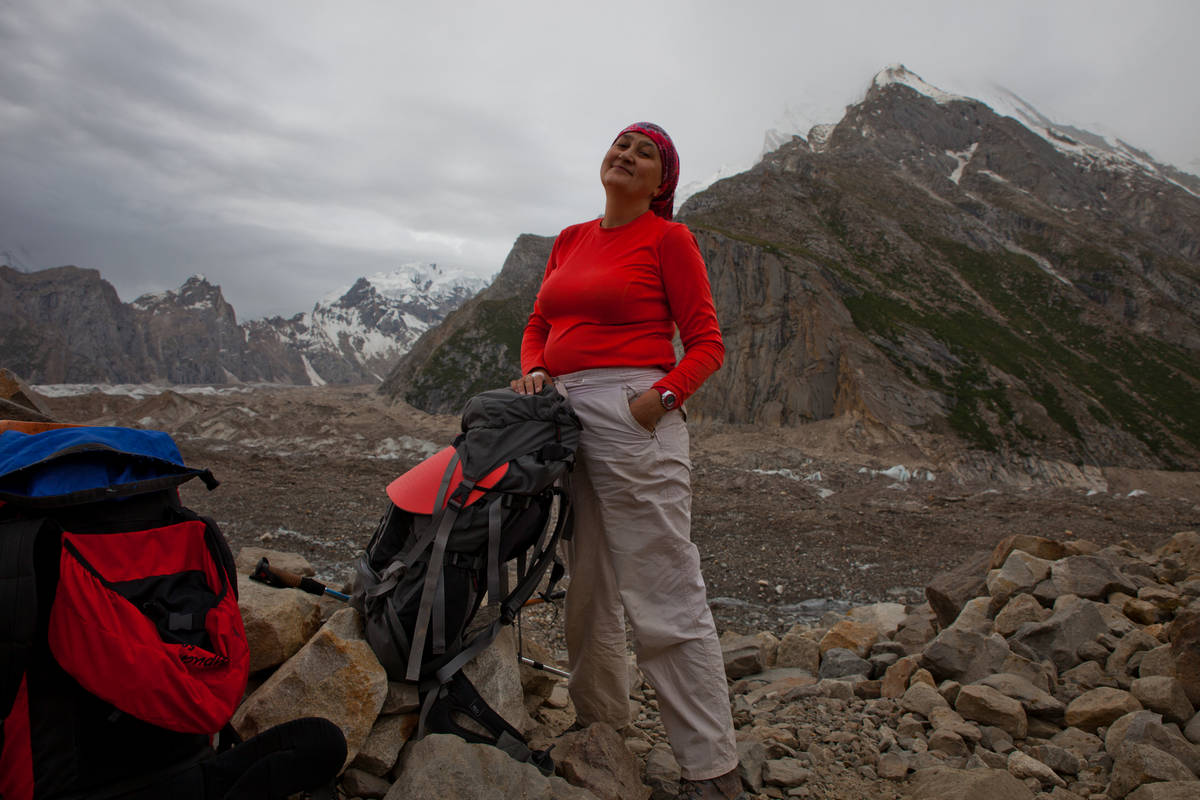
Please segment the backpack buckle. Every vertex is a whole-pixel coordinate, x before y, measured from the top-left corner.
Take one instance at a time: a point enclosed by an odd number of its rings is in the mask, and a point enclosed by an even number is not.
[[[471,493],[475,488],[476,484],[475,481],[464,477],[451,495],[447,502],[448,507],[456,512],[460,512],[464,507]]]

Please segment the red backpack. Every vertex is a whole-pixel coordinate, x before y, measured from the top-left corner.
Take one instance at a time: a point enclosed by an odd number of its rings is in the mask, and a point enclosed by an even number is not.
[[[211,473],[185,466],[175,444],[166,433],[118,428],[61,427],[32,435],[11,430],[0,433],[0,778],[0,796],[6,800],[42,800],[145,785],[188,768],[212,754],[211,737],[227,724],[244,694],[249,668],[248,647],[237,602],[234,559],[217,525],[180,505],[177,485],[196,477],[215,488]]]

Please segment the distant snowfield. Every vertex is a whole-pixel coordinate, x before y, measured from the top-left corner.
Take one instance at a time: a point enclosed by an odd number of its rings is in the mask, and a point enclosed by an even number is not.
[[[273,388],[275,384],[248,384],[237,386],[133,384],[104,384],[80,383],[78,384],[42,384],[31,387],[40,395],[51,398],[68,397],[97,393],[119,396],[128,396],[139,400],[169,391],[184,395],[225,396],[247,393],[265,388]]]
[[[937,475],[932,470],[921,468],[911,469],[904,465],[898,464],[886,469],[876,469],[862,465],[857,470],[857,474],[869,479],[880,478],[889,481],[883,488],[895,491],[908,491],[910,486],[915,483],[929,484],[938,481]],[[821,500],[826,499],[836,494],[834,490],[820,484],[827,480],[821,471],[806,471],[802,468],[812,463],[809,459],[797,469],[783,467],[779,468],[753,468],[745,471],[758,475],[782,478],[787,480],[809,484]],[[1105,495],[1110,494],[1109,487],[1093,485],[1077,489],[1086,496]],[[1111,495],[1117,498],[1137,498],[1150,494],[1141,488],[1126,492],[1118,492]],[[1000,494],[1000,489],[991,488],[982,490],[981,494]],[[1018,491],[1029,491],[1035,487],[1031,484],[1018,487]]]

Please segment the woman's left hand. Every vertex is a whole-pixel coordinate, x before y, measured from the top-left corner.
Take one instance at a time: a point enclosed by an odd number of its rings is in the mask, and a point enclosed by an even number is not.
[[[655,431],[658,422],[665,414],[667,410],[663,408],[661,397],[658,391],[652,388],[630,400],[629,406],[634,419],[641,427],[651,433]]]

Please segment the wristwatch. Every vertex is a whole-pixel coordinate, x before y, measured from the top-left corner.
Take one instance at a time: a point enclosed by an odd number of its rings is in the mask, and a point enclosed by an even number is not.
[[[674,409],[678,404],[678,399],[674,392],[667,390],[662,390],[660,394],[662,406],[669,411]]]

